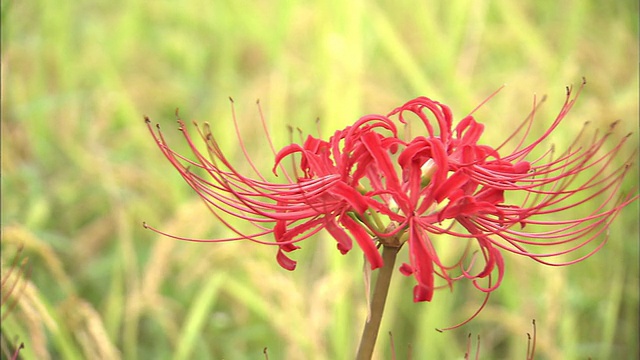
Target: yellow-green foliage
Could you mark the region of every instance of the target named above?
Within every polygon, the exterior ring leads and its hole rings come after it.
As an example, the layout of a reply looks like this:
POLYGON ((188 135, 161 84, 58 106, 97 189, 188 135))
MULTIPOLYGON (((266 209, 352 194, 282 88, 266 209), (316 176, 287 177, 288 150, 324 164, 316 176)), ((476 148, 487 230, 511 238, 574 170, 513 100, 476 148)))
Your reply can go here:
MULTIPOLYGON (((612 121, 622 119, 615 136, 636 130, 638 119, 638 3, 634 1, 329 1, 325 2, 261 1, 2 1, 2 272, 4 276, 20 244, 31 268, 29 276, 22 276, 18 302, 2 323, 3 348, 25 342, 24 359, 262 359, 265 346, 271 359, 351 359, 366 315, 361 253, 356 250, 342 257, 326 234, 305 242, 295 257, 300 263, 295 273, 282 270, 275 262, 275 248, 242 242, 209 245, 178 242, 142 229, 143 220, 168 232, 192 237, 215 238, 229 235, 159 153, 144 124, 143 114, 161 125, 168 140, 179 150, 185 149, 173 120, 176 107, 184 119, 210 122, 229 159, 241 159, 232 125, 228 95, 234 98, 242 135, 257 163, 268 173, 272 159, 260 127, 255 100, 260 99, 277 147, 289 141, 288 125, 316 135, 316 117, 324 137, 367 113, 384 113, 414 96, 425 95, 450 105, 459 120, 504 82, 508 86, 475 115, 487 125, 486 142, 502 140, 531 109, 534 94, 549 96, 537 119, 535 132, 550 122, 564 100, 566 85, 579 84, 583 75, 589 82, 562 129, 553 139, 557 147, 569 144, 584 122, 591 121, 588 131, 605 130, 612 121)), ((413 280, 395 274, 375 356, 381 360, 392 357, 387 334, 392 333, 398 359, 446 359, 463 358, 469 332, 480 336, 482 359, 524 359, 532 319, 537 319, 537 359, 630 359, 638 348, 638 203, 623 212, 611 228, 609 242, 600 253, 586 261, 568 268, 548 268, 523 258, 508 256, 506 280, 477 319, 458 330, 438 334, 434 328, 451 326, 471 315, 483 298, 470 284, 457 284, 453 292, 437 291, 433 303, 411 303, 413 280)), ((627 189, 638 183, 637 171, 631 171, 627 189)), ((633 134, 627 154, 637 148, 638 136, 633 134)))

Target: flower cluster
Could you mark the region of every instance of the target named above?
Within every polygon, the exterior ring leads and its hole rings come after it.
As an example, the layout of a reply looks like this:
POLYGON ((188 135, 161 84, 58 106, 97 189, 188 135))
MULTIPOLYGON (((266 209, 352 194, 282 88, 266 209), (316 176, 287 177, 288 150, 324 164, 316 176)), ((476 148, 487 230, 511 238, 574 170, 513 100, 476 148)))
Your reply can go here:
POLYGON ((613 162, 626 138, 607 151, 604 146, 610 132, 596 137, 585 145, 580 135, 565 152, 557 155, 553 149, 537 155, 540 146, 560 124, 574 104, 582 87, 575 93, 568 88, 565 102, 556 118, 542 135, 527 143, 536 108, 504 143, 495 147, 479 143, 485 127, 470 114, 455 124, 450 107, 425 97, 413 99, 385 115, 367 115, 325 140, 310 136, 301 144, 291 144, 276 152, 266 133, 275 161, 272 172, 285 180, 277 182, 267 180, 248 155, 242 139, 238 136, 241 149, 256 175, 248 176, 241 173, 222 152, 209 126, 196 127, 208 150, 206 155, 200 152, 183 122, 178 120, 180 128, 195 157, 190 159, 174 152, 159 131, 146 122, 159 148, 220 221, 236 234, 232 238, 208 240, 177 238, 194 241, 226 241, 243 239, 278 246, 277 261, 284 269, 293 270, 297 263, 286 254, 299 248, 298 243, 325 229, 334 238, 341 253, 349 252, 355 239, 373 270, 383 265, 379 246, 408 246, 409 262, 401 265, 401 273, 415 276, 414 301, 431 301, 435 288, 451 286, 459 279, 470 279, 478 289, 488 294, 500 285, 505 269, 502 255, 505 251, 526 256, 543 264, 566 265, 582 260, 597 251, 606 239, 606 228, 623 207, 637 199, 637 194, 619 198, 621 183, 630 165, 615 167, 613 162), (439 237, 465 242, 466 248, 455 263, 445 263, 438 254, 436 243, 439 237), (598 202, 578 218, 562 218, 568 209, 598 202), (230 215, 253 226, 255 231, 247 232, 228 221, 230 215), (411 129, 415 137, 401 135, 412 117, 423 130, 411 129), (284 161, 293 162, 294 171, 285 171, 284 161), (568 261, 563 255, 571 253, 579 254, 568 261))

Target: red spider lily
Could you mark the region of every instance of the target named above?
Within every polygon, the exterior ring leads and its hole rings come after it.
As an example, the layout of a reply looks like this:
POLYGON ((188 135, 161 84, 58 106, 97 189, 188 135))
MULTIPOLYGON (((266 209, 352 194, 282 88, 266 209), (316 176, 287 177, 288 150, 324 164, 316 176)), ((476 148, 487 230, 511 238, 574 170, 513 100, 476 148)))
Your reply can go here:
MULTIPOLYGON (((324 228, 336 239, 338 248, 343 255, 352 248, 352 236, 359 243, 373 269, 382 266, 382 260, 373 238, 353 219, 363 215, 367 207, 366 200, 358 190, 358 179, 363 169, 354 168, 369 154, 359 143, 352 143, 349 139, 356 138, 362 133, 368 133, 378 128, 383 128, 395 134, 395 127, 391 121, 374 117, 364 117, 352 126, 336 133, 329 142, 309 136, 303 145, 293 144, 286 147, 276 154, 269 139, 269 143, 276 159, 273 170, 282 169, 287 183, 275 183, 267 181, 247 154, 242 139, 237 136, 247 161, 255 172, 258 178, 250 178, 239 173, 221 151, 208 125, 198 131, 207 146, 209 159, 198 150, 182 120, 178 120, 179 127, 197 160, 191 160, 176 153, 170 148, 160 131, 155 131, 147 118, 148 126, 160 149, 192 188, 200 195, 216 218, 238 235, 224 239, 202 240, 177 237, 155 230, 166 235, 189 241, 228 241, 244 239, 279 246, 277 260, 282 267, 292 271, 297 263, 283 254, 299 248, 296 243, 315 234, 324 228), (299 154, 301 158, 298 170, 302 173, 293 179, 281 166, 282 159, 299 154), (245 233, 226 220, 225 215, 244 220, 258 228, 254 233, 245 233), (204 170, 208 179, 191 170, 192 166, 204 170), (273 235, 276 242, 261 240, 265 235, 273 235)), ((234 116, 236 133, 238 129, 234 116)))
MULTIPOLYGON (((632 195, 616 200, 622 181, 629 167, 629 163, 610 171, 612 161, 628 137, 623 138, 612 150, 604 151, 603 147, 611 132, 598 137, 587 146, 580 146, 579 135, 569 149, 554 159, 552 150, 539 159, 525 160, 558 126, 575 102, 571 89, 567 89, 567 98, 558 116, 543 134, 528 145, 523 145, 534 118, 533 112, 508 141, 524 131, 524 136, 510 154, 500 155, 503 144, 495 148, 477 144, 485 128, 470 115, 464 118, 453 128, 452 113, 447 106, 423 97, 412 100, 391 112, 389 116, 397 115, 402 123, 408 113, 416 115, 426 128, 426 135, 410 139, 397 154, 398 171, 380 165, 386 182, 372 182, 373 190, 368 194, 369 206, 378 213, 387 216, 393 224, 388 231, 379 232, 370 227, 381 241, 399 234, 406 234, 410 255, 410 264, 403 264, 400 269, 404 275, 414 275, 418 283, 414 289, 414 301, 431 301, 435 287, 434 277, 439 276, 450 286, 454 281, 464 278, 471 279, 476 287, 488 294, 500 285, 504 272, 503 250, 529 257, 543 264, 558 266, 571 264, 587 258, 603 246, 604 240, 571 260, 550 260, 575 252, 598 240, 621 209, 639 196, 632 195), (477 243, 483 263, 479 270, 473 271, 477 256, 466 251, 454 265, 444 265, 440 259, 433 243, 434 235, 448 234, 459 239, 474 239, 477 243), (565 211, 585 204, 593 205, 589 214, 579 218, 561 219, 565 211), (505 193, 524 199, 519 204, 505 202, 505 193), (487 278, 487 285, 481 285, 478 280, 487 278), (460 225, 467 232, 460 232, 454 224, 460 225), (536 227, 529 232, 524 231, 525 226, 536 227), (452 225, 442 226, 447 219, 452 225), (493 281, 492 276, 496 271, 497 279, 493 281), (539 230, 546 225, 549 230, 539 230), (438 128, 436 133, 432 120, 438 128)), ((390 163, 393 155, 367 137, 361 139, 368 144, 373 158, 380 163, 390 163)))
POLYGON ((613 169, 612 163, 627 137, 606 152, 604 146, 611 133, 596 137, 586 146, 579 137, 559 156, 552 149, 539 158, 531 159, 535 151, 561 123, 573 105, 582 87, 574 95, 568 88, 566 100, 558 116, 541 136, 525 145, 534 120, 535 109, 504 143, 496 147, 478 144, 485 127, 470 114, 454 125, 452 112, 447 106, 424 97, 414 99, 386 115, 367 115, 353 125, 337 132, 327 141, 309 136, 303 144, 290 144, 277 153, 268 141, 275 158, 274 174, 281 172, 286 180, 280 183, 270 182, 258 171, 238 135, 238 141, 248 163, 256 173, 255 178, 242 175, 223 154, 207 125, 197 131, 207 144, 208 157, 199 152, 183 122, 179 119, 180 129, 197 160, 191 160, 174 152, 159 131, 155 131, 147 118, 148 127, 161 150, 188 183, 200 196, 218 219, 237 235, 231 238, 212 240, 181 239, 193 241, 226 241, 243 239, 280 246, 277 257, 280 266, 293 271, 296 263, 284 254, 298 248, 297 243, 325 229, 333 236, 341 253, 350 251, 354 237, 374 270, 383 264, 376 245, 397 247, 408 242, 410 263, 400 266, 401 273, 415 276, 414 301, 431 301, 435 288, 452 285, 457 280, 468 279, 487 296, 500 285, 505 269, 501 250, 527 256, 543 264, 559 266, 582 261, 602 247, 608 226, 623 207, 638 198, 637 194, 616 199, 629 164, 613 169), (440 234, 467 241, 467 248, 454 264, 444 264, 438 255, 434 241, 440 234), (407 123, 407 115, 417 116, 425 130, 422 135, 407 139, 399 137, 394 117, 400 125, 407 123), (566 210, 594 203, 589 213, 583 217, 561 219, 566 210), (257 229, 246 234, 226 220, 227 216, 244 220, 257 229), (281 163, 286 159, 293 159, 294 175, 287 173, 281 163), (506 153, 503 149, 518 137, 514 149, 506 153), (564 254, 579 254, 571 260, 563 260, 564 254), (436 284, 436 277, 444 280, 443 286, 436 284), (275 241, 263 240, 264 236, 273 236, 275 241), (480 251, 470 251, 474 242, 480 251), (520 198, 520 203, 507 199, 520 198))

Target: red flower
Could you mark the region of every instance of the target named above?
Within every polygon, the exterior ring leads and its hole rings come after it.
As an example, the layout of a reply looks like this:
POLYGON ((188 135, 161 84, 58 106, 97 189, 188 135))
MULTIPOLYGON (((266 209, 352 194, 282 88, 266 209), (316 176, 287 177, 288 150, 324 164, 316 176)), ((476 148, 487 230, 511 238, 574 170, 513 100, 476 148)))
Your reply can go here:
MULTIPOLYGON (((538 159, 527 160, 535 149, 557 128, 575 102, 568 88, 566 101, 556 119, 542 135, 527 145, 523 145, 534 118, 533 114, 506 140, 510 141, 524 131, 523 137, 512 152, 500 155, 503 144, 495 148, 477 143, 485 128, 470 115, 464 118, 454 127, 452 113, 448 107, 425 97, 414 99, 391 112, 388 117, 397 115, 401 123, 411 113, 422 121, 426 134, 408 140, 396 155, 398 171, 391 169, 379 173, 381 181, 371 181, 373 189, 367 195, 370 207, 380 214, 386 215, 393 224, 388 231, 374 232, 381 242, 406 232, 410 255, 410 263, 401 265, 402 274, 415 276, 417 283, 414 292, 414 301, 430 301, 436 288, 435 277, 441 277, 450 287, 454 281, 464 278, 471 279, 476 287, 488 294, 499 286, 504 274, 504 263, 501 250, 527 256, 541 263, 556 266, 572 264, 588 257, 603 246, 602 236, 613 219, 624 206, 637 199, 637 194, 615 199, 630 164, 610 170, 614 159, 627 137, 607 152, 602 148, 611 133, 604 134, 584 147, 578 137, 568 150, 555 158, 553 149, 538 159), (465 251, 455 264, 443 264, 433 242, 443 233, 459 239, 472 239, 478 244, 479 256, 465 251), (592 206, 588 215, 577 218, 562 217, 566 210, 588 204, 592 206), (571 260, 561 260, 560 256, 574 252, 579 255, 571 260), (522 199, 518 202, 504 200, 505 196, 522 199), (581 250, 594 241, 598 242, 588 250, 581 250), (487 279, 486 286, 479 283, 480 279, 487 279), (478 256, 483 262, 478 268, 478 256)), ((392 162, 393 155, 368 137, 362 137, 380 169, 389 169, 379 164, 392 162)))
MULTIPOLYGON (((310 237, 324 228, 336 239, 338 248, 343 255, 352 248, 352 238, 356 239, 374 270, 382 265, 382 259, 373 238, 354 218, 361 217, 367 208, 366 199, 359 192, 358 182, 365 168, 356 168, 368 155, 362 144, 350 141, 381 127, 394 133, 396 129, 391 121, 374 117, 364 117, 353 125, 335 133, 329 142, 309 136, 303 145, 291 144, 275 155, 274 175, 280 169, 286 179, 286 183, 275 183, 267 181, 247 154, 242 140, 238 135, 238 140, 247 161, 257 175, 253 179, 237 171, 224 155, 213 136, 207 123, 202 131, 194 122, 207 146, 209 159, 198 150, 182 120, 178 120, 179 127, 197 160, 190 160, 174 152, 169 146, 159 130, 155 131, 147 117, 147 125, 162 152, 188 183, 202 198, 216 218, 238 236, 222 239, 206 240, 177 237, 152 229, 168 236, 190 241, 228 241, 244 239, 279 246, 277 260, 282 267, 292 271, 297 263, 284 254, 299 248, 296 243, 310 237), (294 178, 281 166, 284 159, 299 154, 301 158, 294 178), (244 233, 227 220, 229 216, 247 221, 257 229, 254 233, 244 233), (206 178, 190 169, 197 168, 206 172, 206 178), (275 242, 262 240, 266 235, 274 236, 275 242)), ((145 223, 145 227, 152 228, 145 223)))
POLYGON ((297 243, 326 228, 343 254, 350 250, 354 238, 374 270, 383 264, 377 245, 399 247, 408 242, 410 261, 400 267, 401 273, 415 276, 414 301, 431 301, 435 288, 449 286, 459 279, 471 279, 477 288, 488 294, 500 285, 505 269, 502 252, 506 251, 529 257, 541 263, 555 266, 572 264, 594 254, 604 243, 602 234, 622 208, 639 197, 634 194, 616 199, 629 164, 611 170, 626 137, 608 152, 603 148, 609 132, 584 145, 579 135, 567 151, 557 156, 552 149, 537 158, 532 158, 533 153, 557 128, 573 105, 582 87, 573 98, 570 88, 561 111, 542 136, 525 145, 534 118, 535 110, 504 143, 496 147, 478 144, 485 127, 470 114, 454 125, 452 112, 447 106, 424 97, 413 99, 385 116, 369 114, 343 130, 338 131, 327 141, 309 136, 303 144, 291 144, 276 153, 268 140, 275 158, 274 174, 281 173, 287 181, 280 183, 268 182, 250 159, 240 138, 239 143, 248 163, 256 173, 255 177, 242 176, 224 156, 207 125, 199 133, 207 145, 209 159, 198 151, 182 121, 179 126, 197 160, 190 160, 172 151, 160 132, 148 126, 162 152, 205 202, 216 217, 237 235, 231 238, 214 240, 184 239, 195 241, 224 241, 245 239, 279 246, 277 259, 281 266, 292 271, 297 263, 284 254, 298 248, 297 243), (467 241, 467 248, 453 265, 440 260, 435 241, 443 235, 467 241), (399 136, 393 117, 402 125, 407 123, 407 115, 416 116, 424 128, 421 135, 406 139, 399 136), (246 234, 232 225, 227 216, 244 220, 257 229, 246 234), (564 218, 567 209, 583 206, 590 207, 588 214, 575 218, 564 218), (294 175, 287 173, 282 164, 285 159, 293 159, 294 175), (573 260, 562 260, 563 254, 577 254, 573 260), (512 151, 503 151, 520 136, 512 151), (206 176, 193 172, 191 168, 202 169, 206 176), (275 241, 262 240, 264 236, 273 236, 275 241), (436 278, 445 280, 441 286, 436 278))

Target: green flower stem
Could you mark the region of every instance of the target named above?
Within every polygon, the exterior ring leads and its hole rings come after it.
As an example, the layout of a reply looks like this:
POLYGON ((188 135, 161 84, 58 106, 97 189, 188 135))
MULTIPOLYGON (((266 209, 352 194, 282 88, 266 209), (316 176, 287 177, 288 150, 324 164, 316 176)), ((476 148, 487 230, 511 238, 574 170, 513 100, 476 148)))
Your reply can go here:
POLYGON ((393 270, 397 254, 401 247, 394 247, 383 245, 383 250, 382 255, 384 263, 383 267, 379 269, 377 278, 370 307, 370 316, 365 325, 358 350, 356 360, 370 360, 372 356, 379 330, 390 283, 393 270))
POLYGON ((374 211, 369 211, 370 217, 372 219, 373 219, 376 226, 377 230, 381 232, 384 231, 385 228, 382 221, 378 215, 378 213, 374 211))

